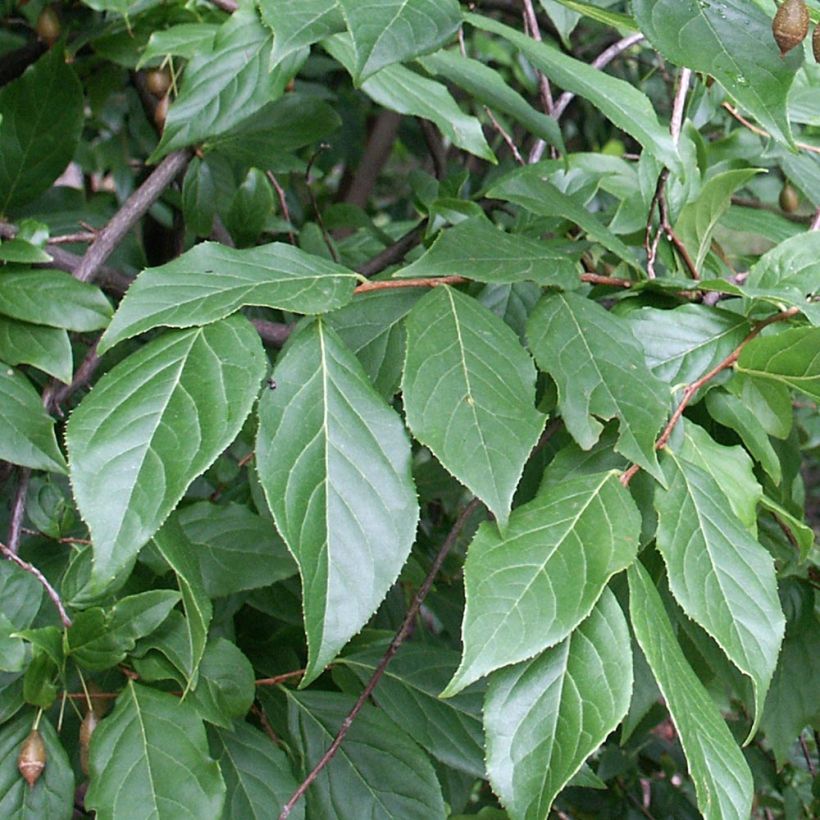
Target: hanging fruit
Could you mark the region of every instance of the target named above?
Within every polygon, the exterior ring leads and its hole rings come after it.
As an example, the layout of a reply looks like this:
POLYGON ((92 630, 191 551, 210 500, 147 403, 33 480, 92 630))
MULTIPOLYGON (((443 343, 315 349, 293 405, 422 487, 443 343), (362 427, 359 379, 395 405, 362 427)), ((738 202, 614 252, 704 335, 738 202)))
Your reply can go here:
POLYGON ((809 24, 809 13, 804 0, 784 0, 777 11, 772 24, 773 35, 783 57, 791 50, 800 44, 808 34, 809 24))
POLYGON ((37 729, 33 729, 22 744, 18 758, 18 769, 21 775, 32 789, 46 767, 46 749, 42 737, 37 729))

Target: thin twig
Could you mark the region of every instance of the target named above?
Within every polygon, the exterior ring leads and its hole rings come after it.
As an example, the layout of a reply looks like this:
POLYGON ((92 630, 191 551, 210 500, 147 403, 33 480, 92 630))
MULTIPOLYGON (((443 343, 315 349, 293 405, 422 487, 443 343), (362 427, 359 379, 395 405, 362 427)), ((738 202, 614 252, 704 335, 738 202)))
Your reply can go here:
MULTIPOLYGON (((730 114, 734 118, 748 129, 759 136, 771 139, 771 135, 768 132, 752 123, 742 115, 727 101, 721 104, 730 114)), ((820 154, 820 146, 813 145, 802 142, 794 142, 795 146, 802 150, 820 154)))
POLYGON ((417 591, 398 630, 370 679, 341 725, 339 731, 328 749, 303 781, 284 806, 279 816, 279 820, 286 820, 295 806, 324 768, 334 757, 355 719, 380 681, 388 665, 410 633, 419 610, 435 579, 446 557, 469 518, 482 502, 475 497, 462 511, 439 550, 423 582, 417 591))
POLYGON ((582 282, 599 285, 618 287, 629 288, 635 285, 635 281, 623 278, 606 276, 593 273, 584 273, 579 276, 582 282))
POLYGON ((25 571, 33 575, 41 584, 44 588, 57 609, 62 623, 67 628, 71 626, 72 622, 65 609, 59 595, 54 588, 40 571, 31 564, 22 559, 6 545, 0 542, 0 551, 7 558, 15 563, 25 571))
POLYGON ((278 685, 288 680, 299 677, 304 676, 305 669, 300 669, 270 677, 255 680, 255 686, 271 686, 278 685))
POLYGON ((799 741, 804 758, 810 775, 814 778, 816 775, 816 770, 807 745, 802 733, 799 735, 799 741))
POLYGON ((321 143, 310 158, 307 165, 304 176, 304 180, 317 222, 319 226, 325 244, 328 249, 333 260, 339 264, 339 256, 327 230, 314 192, 311 184, 310 175, 314 162, 321 153, 329 148, 328 143, 321 143))
MULTIPOLYGON (((538 42, 542 42, 542 37, 537 17, 531 0, 523 0, 525 26, 531 38, 538 42)), ((553 115, 554 109, 554 103, 549 80, 543 72, 536 68, 536 75, 538 80, 542 105, 546 114, 553 115)), ((546 144, 544 140, 539 138, 534 144, 527 161, 531 164, 539 161, 543 155, 546 144)))
POLYGON ((432 278, 415 278, 384 280, 366 282, 361 284, 356 287, 354 293, 362 293, 371 291, 412 287, 434 287, 447 284, 462 284, 469 281, 467 278, 456 275, 432 278))
POLYGON ((447 171, 447 160, 446 151, 434 124, 427 119, 419 117, 417 118, 424 141, 433 164, 435 178, 440 181, 446 177, 447 171))
POLYGON ((427 220, 425 219, 392 244, 388 246, 367 262, 357 267, 357 272, 368 279, 392 265, 400 262, 408 252, 422 241, 427 224, 427 220))
POLYGON ((19 475, 17 487, 12 507, 8 536, 8 545, 6 548, 11 554, 16 555, 19 549, 23 521, 25 516, 26 498, 31 472, 29 468, 24 467, 19 469, 19 475))
MULTIPOLYGON (((792 307, 787 310, 769 317, 758 324, 734 350, 719 363, 705 374, 689 385, 684 390, 682 398, 655 444, 655 450, 661 450, 668 442, 684 411, 700 388, 713 379, 723 371, 735 364, 745 347, 752 341, 767 327, 772 324, 789 319, 799 313, 799 307, 792 307)), ((630 468, 623 473, 620 478, 622 484, 627 487, 632 478, 641 469, 637 464, 633 464, 630 468)))
POLYGON ((292 222, 285 192, 272 171, 268 170, 265 174, 276 192, 283 218, 287 221, 289 227, 287 232, 289 239, 291 245, 297 245, 296 237, 292 227, 292 222))
MULTIPOLYGON (((625 37, 611 45, 595 58, 591 64, 592 68, 602 69, 616 58, 633 46, 644 39, 644 35, 640 33, 635 33, 625 37)), ((555 103, 552 113, 555 118, 559 119, 576 95, 568 91, 564 91, 555 103)))
POLYGON ((76 371, 70 384, 64 385, 55 380, 43 391, 43 402, 48 413, 56 412, 62 415, 60 405, 70 396, 90 382, 99 364, 100 359, 96 352, 97 340, 89 347, 85 357, 76 371))
POLYGON ((80 281, 88 282, 94 279, 100 267, 139 220, 158 199, 175 178, 187 165, 192 155, 189 150, 180 150, 167 155, 142 184, 126 201, 113 217, 99 233, 94 241, 89 247, 74 275, 80 281))
POLYGON ((682 68, 678 78, 678 84, 674 100, 670 128, 670 132, 674 143, 678 145, 682 127, 686 98, 690 83, 692 71, 688 68, 682 68))

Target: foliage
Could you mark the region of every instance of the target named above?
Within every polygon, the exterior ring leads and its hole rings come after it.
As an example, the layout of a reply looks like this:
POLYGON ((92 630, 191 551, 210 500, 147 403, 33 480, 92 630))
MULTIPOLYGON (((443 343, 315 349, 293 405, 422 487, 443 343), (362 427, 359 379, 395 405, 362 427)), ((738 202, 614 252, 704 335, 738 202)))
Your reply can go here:
POLYGON ((2 0, 0 73, 0 486, 3 496, 0 593, 0 812, 4 817, 391 818, 703 817, 816 817, 820 674, 815 533, 820 521, 820 71, 807 40, 782 57, 772 35, 772 0, 557 0, 460 3, 455 0, 139 0, 86 0, 46 6, 42 0, 2 0), (18 770, 18 754, 34 729, 33 759, 30 788, 18 770))

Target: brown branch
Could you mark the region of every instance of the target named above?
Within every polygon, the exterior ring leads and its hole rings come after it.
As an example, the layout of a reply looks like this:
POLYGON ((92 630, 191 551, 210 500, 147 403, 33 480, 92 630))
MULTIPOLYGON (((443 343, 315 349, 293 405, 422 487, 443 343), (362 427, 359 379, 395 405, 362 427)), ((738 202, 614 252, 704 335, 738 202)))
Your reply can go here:
MULTIPOLYGON (((772 138, 768 132, 752 123, 742 115, 727 101, 721 104, 729 113, 734 118, 752 132, 762 137, 770 139, 772 138)), ((801 142, 794 142, 795 146, 802 150, 809 152, 820 154, 820 146, 813 145, 801 142)))
POLYGON ((238 3, 234 0, 210 0, 213 4, 222 10, 229 13, 234 13, 238 8, 238 3))
POLYGON ((25 516, 26 498, 31 472, 30 468, 20 467, 18 472, 19 477, 13 503, 8 534, 8 546, 4 548, 10 553, 16 556, 19 550, 23 521, 25 516))
POLYGON ((392 244, 385 248, 367 262, 357 267, 357 272, 363 276, 369 278, 381 272, 391 265, 399 263, 410 250, 421 242, 427 226, 427 219, 426 218, 392 244))
POLYGON ((355 719, 380 681, 388 665, 410 633, 419 610, 433 583, 446 557, 461 531, 474 511, 480 506, 481 501, 475 497, 462 511, 439 550, 422 584, 417 591, 398 630, 370 679, 341 725, 337 734, 330 746, 303 781, 284 806, 279 816, 279 820, 286 820, 295 806, 324 768, 336 754, 355 719))
POLYGON ((43 402, 46 408, 47 412, 51 413, 56 411, 61 415, 60 405, 75 392, 88 384, 91 380, 99 364, 100 359, 96 352, 97 340, 89 348, 84 359, 76 371, 70 384, 65 385, 53 380, 43 393, 43 402))
POLYGON ((366 143, 361 159, 349 185, 343 194, 343 202, 363 208, 366 206, 379 175, 390 156, 397 136, 401 115, 393 111, 383 110, 376 117, 366 143))
POLYGON ((148 210, 175 178, 187 165, 192 155, 189 150, 180 150, 167 155, 143 183, 126 201, 113 217, 99 233, 88 249, 74 275, 80 281, 89 282, 95 277, 100 267, 115 249, 131 229, 148 210))
POLYGON ((434 278, 414 278, 372 281, 363 283, 356 287, 354 293, 361 293, 379 290, 413 287, 434 287, 446 284, 460 284, 470 281, 466 278, 461 276, 454 275, 434 278))
POLYGON ((65 609, 59 595, 54 588, 40 571, 30 563, 23 560, 13 551, 0 541, 0 551, 8 559, 15 563, 25 571, 33 575, 41 584, 44 588, 57 609, 62 623, 67 628, 71 626, 72 622, 65 609))
POLYGON ((292 225, 293 225, 285 192, 272 171, 268 170, 265 174, 276 192, 283 218, 288 222, 288 235, 290 244, 297 245, 296 237, 293 231, 292 225))
POLYGON ((256 686, 272 686, 277 685, 291 679, 302 676, 306 670, 300 669, 267 678, 258 679, 254 682, 256 686))
MULTIPOLYGON (((592 67, 601 70, 619 56, 630 48, 643 40, 645 36, 641 33, 633 33, 611 45, 593 60, 591 64, 592 67)), ((556 102, 552 113, 555 118, 559 119, 576 95, 568 91, 564 91, 556 102)))
MULTIPOLYGON (((734 365, 746 346, 752 341, 767 327, 772 324, 789 319, 799 313, 799 308, 794 307, 769 317, 757 324, 741 343, 724 359, 705 374, 689 385, 684 390, 683 396, 655 444, 655 449, 659 450, 666 446, 676 426, 680 420, 685 410, 698 390, 726 369, 734 365)), ((641 468, 635 463, 622 474, 620 479, 623 486, 628 486, 632 478, 641 468)))
POLYGON ((622 278, 606 276, 593 273, 585 273, 580 276, 581 281, 587 283, 607 286, 628 288, 633 287, 636 283, 632 280, 622 278))

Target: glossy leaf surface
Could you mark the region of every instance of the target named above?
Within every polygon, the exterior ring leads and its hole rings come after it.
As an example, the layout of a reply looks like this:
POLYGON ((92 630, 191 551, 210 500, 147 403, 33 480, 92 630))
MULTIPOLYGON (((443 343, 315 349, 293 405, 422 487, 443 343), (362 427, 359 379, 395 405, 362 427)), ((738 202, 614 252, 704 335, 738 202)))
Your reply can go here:
POLYGON ((101 352, 132 336, 158 326, 185 327, 212 322, 226 317, 246 305, 256 305, 309 314, 330 311, 350 301, 356 282, 356 275, 348 269, 283 243, 277 243, 241 250, 232 249, 216 243, 204 242, 164 266, 146 269, 129 289, 101 343, 101 352))
POLYGON ((483 523, 469 548, 464 570, 466 603, 462 632, 464 648, 462 663, 443 694, 451 695, 495 669, 527 659, 565 639, 591 611, 610 577, 631 564, 637 552, 640 523, 637 508, 613 471, 569 480, 545 489, 532 501, 514 510, 503 536, 493 524, 483 523))
POLYGON ((141 548, 164 521, 195 477, 205 470, 236 436, 251 408, 266 365, 259 338, 246 319, 237 317, 201 328, 168 333, 152 341, 111 369, 72 414, 66 432, 71 468, 71 478, 76 502, 90 529, 94 547, 94 580, 103 587, 141 548), (102 496, 110 500, 105 506, 96 503, 102 496))
POLYGON ((430 448, 445 468, 485 502, 503 524, 507 520, 513 495, 525 463, 543 428, 546 418, 535 409, 535 368, 513 332, 493 314, 459 292, 442 285, 419 301, 406 321, 408 339, 402 386, 407 422, 415 438, 430 448))
POLYGON ((669 452, 662 460, 669 487, 656 489, 655 502, 659 518, 657 545, 666 563, 670 589, 688 616, 709 632, 736 666, 752 679, 755 689, 756 712, 751 737, 760 718, 768 687, 776 665, 785 623, 779 602, 773 561, 765 549, 753 539, 733 513, 728 499, 712 476, 701 468, 669 452))
POLYGON ((643 566, 637 561, 628 571, 630 595, 630 619, 638 641, 657 681, 679 735, 686 757, 690 774, 695 784, 699 809, 706 820, 747 819, 751 813, 753 789, 752 775, 740 749, 711 698, 688 664, 678 643, 658 592, 643 566))
POLYGON ((399 418, 374 390, 356 358, 320 319, 296 334, 273 371, 277 389, 264 392, 259 407, 259 428, 256 453, 259 476, 278 529, 296 559, 302 580, 304 616, 309 655, 305 683, 316 677, 355 633, 365 624, 397 576, 415 538, 418 507, 410 471, 410 445, 399 418))
POLYGON ((551 375, 558 385, 558 404, 568 430, 583 449, 590 449, 598 439, 603 428, 599 419, 619 419, 619 436, 615 449, 657 477, 661 477, 654 448, 655 440, 666 418, 669 388, 650 371, 645 362, 642 351, 635 337, 603 308, 591 300, 572 293, 546 295, 533 312, 528 325, 529 341, 539 367, 551 375))
POLYGON ((592 612, 563 642, 528 661, 494 673, 491 677, 484 707, 484 723, 487 736, 487 768, 494 789, 513 818, 546 818, 556 796, 626 714, 632 690, 630 635, 625 618, 612 592, 605 590, 592 612))

